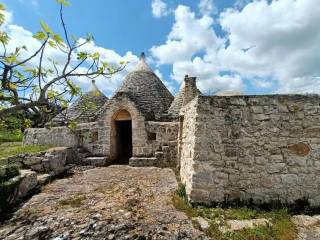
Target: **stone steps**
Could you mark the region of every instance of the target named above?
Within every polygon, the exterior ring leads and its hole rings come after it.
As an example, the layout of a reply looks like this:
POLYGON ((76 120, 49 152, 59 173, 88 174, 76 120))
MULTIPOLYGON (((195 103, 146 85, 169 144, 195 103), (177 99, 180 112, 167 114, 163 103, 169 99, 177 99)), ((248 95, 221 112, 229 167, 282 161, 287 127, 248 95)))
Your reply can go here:
POLYGON ((107 158, 103 156, 99 157, 95 156, 91 156, 89 157, 85 157, 82 162, 82 164, 86 165, 97 166, 97 167, 106 166, 110 164, 110 163, 107 159, 107 158))
POLYGON ((131 157, 129 160, 129 165, 135 167, 156 167, 158 164, 158 159, 155 157, 131 157))

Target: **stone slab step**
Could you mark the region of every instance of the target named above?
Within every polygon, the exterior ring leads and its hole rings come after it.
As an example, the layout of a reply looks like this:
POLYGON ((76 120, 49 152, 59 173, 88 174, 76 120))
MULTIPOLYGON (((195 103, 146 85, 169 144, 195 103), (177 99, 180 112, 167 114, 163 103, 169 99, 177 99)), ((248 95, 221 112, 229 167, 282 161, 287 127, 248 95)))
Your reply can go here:
POLYGON ((156 157, 131 157, 129 160, 129 165, 135 167, 156 167, 158 165, 158 161, 156 157))
POLYGON ((83 159, 83 164, 95 166, 105 166, 110 163, 109 162, 106 157, 87 157, 83 159))

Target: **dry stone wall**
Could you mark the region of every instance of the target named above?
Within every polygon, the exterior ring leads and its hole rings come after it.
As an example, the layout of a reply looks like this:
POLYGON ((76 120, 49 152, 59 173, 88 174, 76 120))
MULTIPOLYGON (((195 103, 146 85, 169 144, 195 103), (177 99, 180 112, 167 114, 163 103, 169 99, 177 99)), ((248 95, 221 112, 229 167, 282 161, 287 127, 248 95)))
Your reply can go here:
POLYGON ((291 203, 296 200, 306 198, 311 205, 320 205, 320 97, 315 95, 270 95, 268 96, 242 96, 222 97, 214 96, 210 97, 200 96, 186 106, 182 131, 181 143, 181 174, 182 180, 186 185, 187 192, 190 200, 194 202, 199 202, 208 204, 228 200, 251 200, 256 203, 264 203, 272 201, 280 201, 284 203, 291 203))
POLYGON ((97 122, 93 122, 91 123, 79 124, 77 129, 75 132, 71 132, 67 127, 39 128, 31 128, 26 130, 24 134, 24 138, 23 142, 27 145, 31 145, 35 144, 46 145, 60 147, 82 147, 86 149, 94 155, 104 155, 104 150, 103 146, 106 137, 104 133, 105 131, 105 126, 100 124, 97 122))
POLYGON ((156 122, 150 121, 146 123, 146 128, 148 140, 148 144, 154 154, 154 156, 157 160, 153 166, 162 167, 173 167, 177 166, 177 148, 178 138, 179 126, 178 122, 156 122))

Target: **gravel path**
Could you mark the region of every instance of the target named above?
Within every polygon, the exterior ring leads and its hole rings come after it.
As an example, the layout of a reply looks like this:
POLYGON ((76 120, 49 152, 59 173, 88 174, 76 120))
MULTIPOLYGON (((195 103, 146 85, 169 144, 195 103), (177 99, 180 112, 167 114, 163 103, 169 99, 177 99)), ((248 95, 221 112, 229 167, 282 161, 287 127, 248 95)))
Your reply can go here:
POLYGON ((140 239, 206 239, 201 232, 193 228, 192 224, 185 214, 176 210, 172 204, 171 197, 177 187, 177 183, 173 171, 169 169, 147 168, 135 168, 127 166, 111 166, 106 168, 97 168, 86 170, 77 170, 73 176, 69 178, 57 180, 46 186, 40 194, 34 196, 19 209, 11 220, 0 226, 0 239, 12 240, 23 239, 53 239, 57 240, 80 239, 140 239))

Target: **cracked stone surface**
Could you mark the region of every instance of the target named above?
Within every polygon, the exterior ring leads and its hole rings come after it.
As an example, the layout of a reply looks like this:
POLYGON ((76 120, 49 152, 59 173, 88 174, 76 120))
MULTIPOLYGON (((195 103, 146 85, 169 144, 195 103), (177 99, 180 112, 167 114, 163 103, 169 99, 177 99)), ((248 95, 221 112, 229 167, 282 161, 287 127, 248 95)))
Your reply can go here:
POLYGON ((69 178, 57 180, 47 185, 40 194, 34 196, 19 209, 10 220, 0 225, 0 239, 53 239, 57 240, 78 239, 187 239, 208 239, 198 230, 193 228, 191 221, 185 214, 176 210, 171 201, 172 195, 177 187, 177 183, 173 171, 169 169, 147 168, 135 168, 127 166, 111 166, 106 168, 97 168, 89 169, 77 168, 74 175, 69 178))
POLYGON ((320 238, 320 215, 311 216, 303 215, 298 215, 293 217, 293 220, 297 227, 298 233, 297 239, 300 240, 319 240, 320 238))

